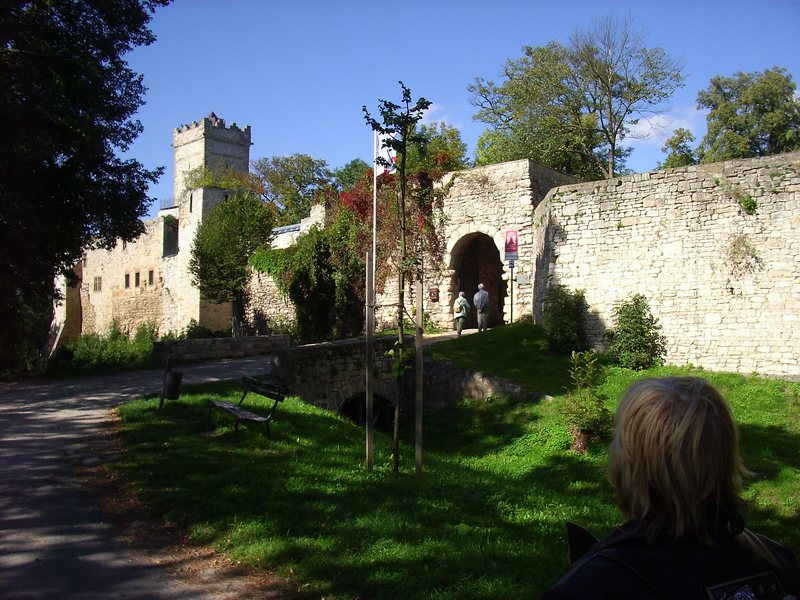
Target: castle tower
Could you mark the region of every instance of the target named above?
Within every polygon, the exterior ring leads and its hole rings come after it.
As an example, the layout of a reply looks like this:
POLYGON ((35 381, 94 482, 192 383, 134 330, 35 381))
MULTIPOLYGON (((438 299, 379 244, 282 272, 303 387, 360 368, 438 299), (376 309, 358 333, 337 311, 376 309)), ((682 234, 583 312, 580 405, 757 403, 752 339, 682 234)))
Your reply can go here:
POLYGON ((249 151, 251 143, 251 130, 250 125, 241 130, 235 123, 226 128, 225 121, 212 112, 200 121, 178 127, 173 132, 174 164, 174 191, 175 205, 178 206, 187 200, 187 191, 184 184, 186 174, 193 169, 204 167, 211 169, 219 167, 230 168, 237 171, 247 172, 249 168, 249 151))
POLYGON ((213 330, 227 329, 231 318, 231 305, 209 302, 201 298, 198 288, 193 285, 189 271, 192 244, 201 221, 213 208, 227 197, 228 191, 214 187, 186 190, 185 177, 191 170, 203 167, 210 169, 226 168, 247 173, 249 169, 249 153, 251 142, 251 130, 249 125, 243 129, 234 124, 226 126, 225 121, 211 112, 208 117, 176 128, 173 132, 174 164, 174 205, 159 212, 163 248, 161 268, 164 290, 162 297, 165 330, 180 330, 192 319, 213 330))

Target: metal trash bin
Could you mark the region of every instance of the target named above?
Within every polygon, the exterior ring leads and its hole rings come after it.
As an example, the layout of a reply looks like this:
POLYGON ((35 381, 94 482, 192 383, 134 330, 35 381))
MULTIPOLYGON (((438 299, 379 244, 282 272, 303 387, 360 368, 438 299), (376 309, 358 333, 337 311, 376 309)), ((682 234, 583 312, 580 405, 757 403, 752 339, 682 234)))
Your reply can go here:
POLYGON ((182 373, 170 370, 168 370, 165 374, 162 394, 165 398, 174 400, 179 398, 181 389, 182 377, 182 373))
POLYGON ((165 398, 175 400, 179 398, 180 394, 182 379, 182 372, 172 371, 171 368, 170 361, 167 359, 167 365, 163 379, 159 405, 159 411, 163 406, 164 400, 165 398))

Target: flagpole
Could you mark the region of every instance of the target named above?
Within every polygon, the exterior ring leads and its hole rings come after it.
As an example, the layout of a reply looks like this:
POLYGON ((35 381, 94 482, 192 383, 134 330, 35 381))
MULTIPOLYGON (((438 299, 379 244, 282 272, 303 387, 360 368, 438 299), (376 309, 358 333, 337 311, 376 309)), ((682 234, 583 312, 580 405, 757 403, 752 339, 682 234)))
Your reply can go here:
POLYGON ((373 129, 373 196, 372 219, 372 265, 371 263, 373 288, 371 292, 373 296, 373 303, 375 294, 376 256, 376 240, 377 218, 377 176, 378 168, 377 159, 379 152, 378 148, 379 140, 378 132, 373 129))
POLYGON ((373 199, 372 222, 372 252, 367 253, 366 273, 366 355, 365 360, 366 372, 365 409, 366 467, 368 471, 372 471, 374 467, 373 411, 374 399, 374 384, 372 374, 374 360, 373 339, 375 324, 375 269, 376 263, 375 258, 376 248, 377 178, 378 134, 373 129, 373 199))

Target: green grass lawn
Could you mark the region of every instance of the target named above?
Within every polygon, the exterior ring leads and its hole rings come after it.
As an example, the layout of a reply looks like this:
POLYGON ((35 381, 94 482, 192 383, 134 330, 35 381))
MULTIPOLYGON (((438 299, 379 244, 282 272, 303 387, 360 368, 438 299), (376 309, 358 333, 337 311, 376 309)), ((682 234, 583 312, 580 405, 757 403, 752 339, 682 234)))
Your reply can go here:
MULTIPOLYGON (((567 358, 546 353, 540 331, 527 322, 426 347, 426 356, 440 354, 458 365, 516 379, 527 386, 555 397, 533 403, 497 398, 467 402, 425 415, 425 463, 422 475, 414 475, 412 425, 406 426, 401 475, 391 473, 390 438, 376 435, 376 471, 364 471, 364 431, 337 415, 290 398, 280 405, 270 440, 262 427, 242 426, 237 437, 226 415, 218 414, 210 431, 206 423, 209 397, 239 398, 237 383, 219 383, 185 390, 179 401, 169 402, 162 414, 156 413, 157 399, 141 399, 121 407, 127 445, 118 467, 154 512, 182 525, 194 538, 210 544, 243 564, 276 572, 303 598, 535 598, 564 572, 569 564, 563 523, 570 519, 603 536, 621 520, 604 475, 606 460, 602 443, 583 456, 568 450, 570 435, 560 412, 561 394, 569 383, 567 358)), ((800 551, 800 384, 726 374, 700 373, 727 394, 741 429, 743 457, 754 475, 746 491, 752 503, 747 525, 800 551)), ((613 410, 620 392, 636 378, 698 371, 666 367, 642 373, 608 367, 603 389, 613 410)), ((269 402, 251 394, 245 404, 267 411, 269 402)))

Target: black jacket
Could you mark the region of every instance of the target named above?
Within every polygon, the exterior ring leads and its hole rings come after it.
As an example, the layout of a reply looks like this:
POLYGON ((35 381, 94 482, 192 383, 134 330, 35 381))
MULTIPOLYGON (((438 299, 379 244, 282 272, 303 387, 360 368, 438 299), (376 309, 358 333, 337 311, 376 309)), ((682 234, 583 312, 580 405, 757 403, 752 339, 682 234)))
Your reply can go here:
POLYGON ((598 599, 634 598, 644 600, 666 599, 699 600, 738 598, 756 598, 760 600, 782 600, 796 596, 800 599, 800 570, 796 559, 790 551, 776 542, 745 529, 741 534, 720 540, 718 545, 710 547, 690 538, 674 543, 647 544, 642 533, 634 531, 634 524, 625 524, 601 541, 584 557, 576 561, 564 577, 543 595, 546 600, 587 598, 598 599), (754 595, 748 595, 750 589, 754 595))

